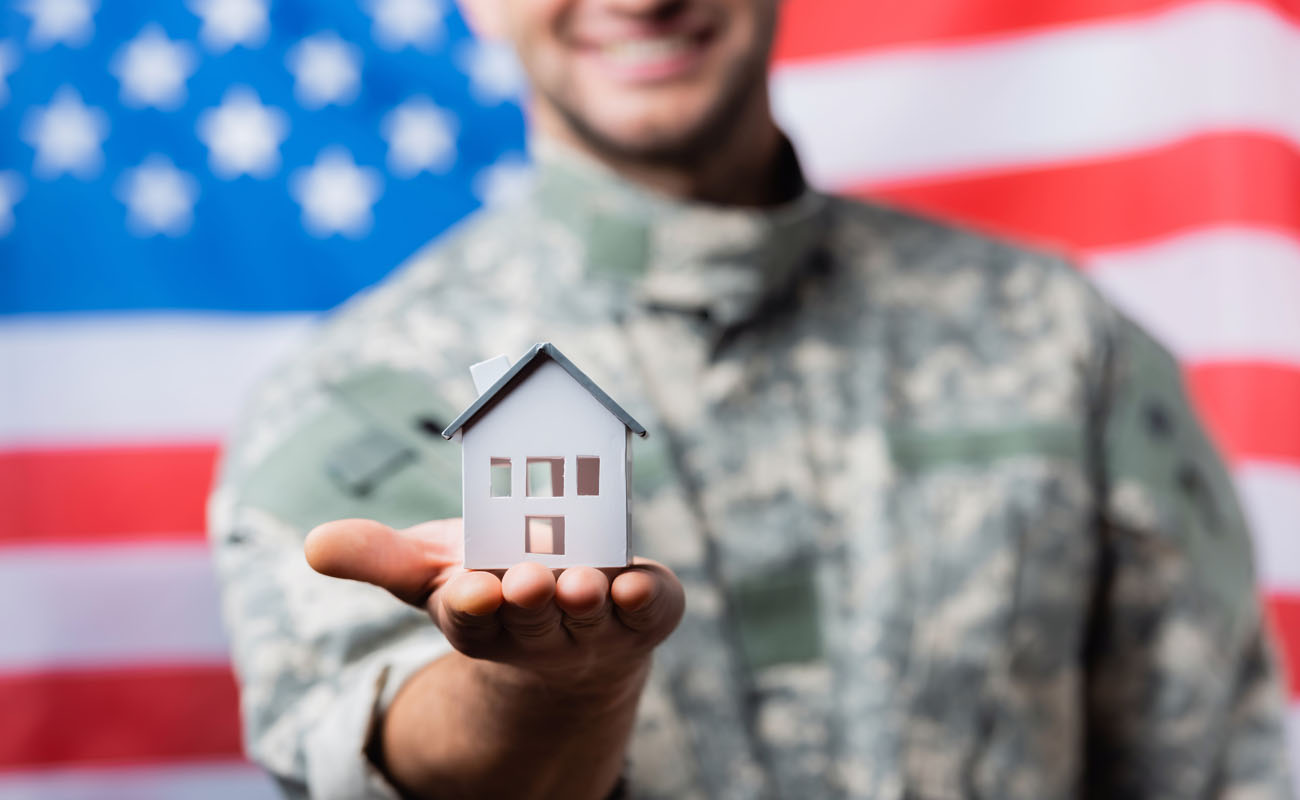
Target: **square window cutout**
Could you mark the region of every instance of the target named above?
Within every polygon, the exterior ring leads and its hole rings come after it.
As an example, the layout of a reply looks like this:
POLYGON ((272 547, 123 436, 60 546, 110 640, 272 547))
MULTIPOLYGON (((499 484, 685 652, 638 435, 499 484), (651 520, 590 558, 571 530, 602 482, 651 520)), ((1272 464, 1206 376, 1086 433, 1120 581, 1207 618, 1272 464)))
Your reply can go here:
POLYGON ((525 521, 525 553, 541 554, 564 555, 564 516, 526 516, 525 521))
POLYGON ((564 469, 564 459, 560 457, 538 457, 526 459, 527 480, 526 495, 530 497, 560 497, 564 495, 563 477, 564 469))

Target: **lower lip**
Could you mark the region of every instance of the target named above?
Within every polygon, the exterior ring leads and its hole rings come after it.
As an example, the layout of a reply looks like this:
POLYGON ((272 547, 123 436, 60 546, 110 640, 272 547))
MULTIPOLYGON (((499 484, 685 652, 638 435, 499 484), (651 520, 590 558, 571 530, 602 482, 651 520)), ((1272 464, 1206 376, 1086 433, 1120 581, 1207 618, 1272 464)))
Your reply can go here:
POLYGON ((687 77, 697 69, 703 60, 709 41, 705 39, 693 39, 689 46, 668 54, 652 58, 625 61, 616 57, 612 57, 599 50, 586 51, 595 59, 603 73, 618 82, 634 84, 648 84, 669 82, 687 77))

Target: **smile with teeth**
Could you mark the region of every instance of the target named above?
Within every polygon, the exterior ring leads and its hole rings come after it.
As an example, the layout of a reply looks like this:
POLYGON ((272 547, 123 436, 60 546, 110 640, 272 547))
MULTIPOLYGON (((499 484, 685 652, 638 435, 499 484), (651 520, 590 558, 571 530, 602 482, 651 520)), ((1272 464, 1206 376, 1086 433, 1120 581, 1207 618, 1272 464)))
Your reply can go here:
POLYGON ((692 37, 685 35, 661 36, 663 37, 630 39, 603 45, 600 49, 601 55, 611 63, 619 66, 632 67, 651 64, 679 57, 695 49, 696 44, 692 37))

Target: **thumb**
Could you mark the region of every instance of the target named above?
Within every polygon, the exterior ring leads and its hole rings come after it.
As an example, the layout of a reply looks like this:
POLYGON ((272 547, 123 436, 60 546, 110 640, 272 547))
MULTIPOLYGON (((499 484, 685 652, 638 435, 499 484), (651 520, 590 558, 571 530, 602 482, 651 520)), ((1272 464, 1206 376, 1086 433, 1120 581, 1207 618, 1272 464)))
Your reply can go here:
POLYGON ((361 519, 343 519, 322 524, 311 531, 304 542, 304 554, 309 565, 318 572, 333 577, 362 581, 384 588, 405 602, 422 607, 428 597, 449 575, 448 569, 461 561, 461 519, 440 520, 419 525, 405 531, 398 531, 377 521, 361 519))

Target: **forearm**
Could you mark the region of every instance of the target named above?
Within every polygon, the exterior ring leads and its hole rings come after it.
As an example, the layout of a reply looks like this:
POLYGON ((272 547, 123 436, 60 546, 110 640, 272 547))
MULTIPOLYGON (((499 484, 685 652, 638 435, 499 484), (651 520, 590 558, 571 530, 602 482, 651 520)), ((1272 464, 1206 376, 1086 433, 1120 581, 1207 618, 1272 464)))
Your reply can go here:
POLYGON ((576 687, 560 687, 514 667, 475 659, 453 652, 435 661, 408 681, 391 704, 382 729, 382 756, 388 776, 411 797, 442 797, 508 796, 523 799, 537 797, 602 798, 613 788, 620 774, 648 664, 611 680, 584 681, 576 687))

